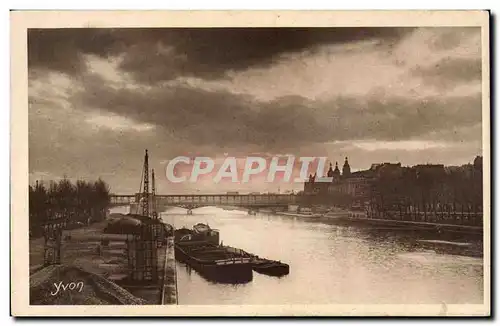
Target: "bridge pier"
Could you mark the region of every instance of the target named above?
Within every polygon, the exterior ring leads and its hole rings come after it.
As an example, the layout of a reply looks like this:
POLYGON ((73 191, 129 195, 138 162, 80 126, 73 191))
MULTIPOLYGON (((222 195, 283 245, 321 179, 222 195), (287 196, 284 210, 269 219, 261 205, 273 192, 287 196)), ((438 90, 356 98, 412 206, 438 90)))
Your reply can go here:
POLYGON ((258 208, 249 208, 248 210, 248 214, 251 215, 256 215, 258 211, 258 208))
POLYGON ((193 213, 192 209, 187 209, 187 215, 192 215, 193 213))

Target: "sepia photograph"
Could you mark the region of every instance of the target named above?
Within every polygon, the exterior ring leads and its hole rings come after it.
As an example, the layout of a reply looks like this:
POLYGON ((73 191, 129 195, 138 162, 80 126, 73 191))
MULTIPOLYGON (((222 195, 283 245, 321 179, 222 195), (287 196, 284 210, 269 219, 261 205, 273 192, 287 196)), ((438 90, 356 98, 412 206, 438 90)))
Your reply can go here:
POLYGON ((12 15, 12 217, 12 289, 13 315, 153 315, 157 316, 234 315, 256 316, 433 315, 489 316, 490 312, 490 188, 489 21, 488 12, 259 12, 232 12, 95 12, 18 12, 12 15))

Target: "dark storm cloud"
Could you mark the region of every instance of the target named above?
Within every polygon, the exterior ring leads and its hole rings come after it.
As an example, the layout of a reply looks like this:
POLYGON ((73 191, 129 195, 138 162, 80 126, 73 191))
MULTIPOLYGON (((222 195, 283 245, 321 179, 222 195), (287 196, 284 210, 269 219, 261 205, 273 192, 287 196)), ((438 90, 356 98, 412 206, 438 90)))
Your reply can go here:
POLYGON ((413 30, 412 28, 201 28, 195 29, 191 28, 107 29, 81 29, 28 30, 28 53, 29 67, 41 67, 71 74, 79 73, 85 65, 81 54, 91 54, 105 57, 124 54, 121 68, 131 73, 142 82, 153 82, 163 80, 169 80, 181 75, 190 75, 205 78, 222 78, 228 70, 241 70, 253 66, 268 65, 281 54, 312 49, 316 46, 324 44, 340 44, 363 40, 379 40, 381 44, 392 44, 413 30), (160 47, 167 51, 159 51, 160 47))
POLYGON ((482 75, 481 58, 470 59, 464 58, 446 58, 441 60, 434 65, 425 67, 420 66, 412 70, 412 74, 437 87, 444 88, 448 88, 456 85, 462 83, 476 82, 481 80, 482 75))
POLYGON ((338 97, 326 102, 314 101, 297 96, 279 98, 269 102, 260 102, 249 96, 239 95, 228 92, 214 92, 182 86, 153 88, 148 91, 135 91, 108 87, 98 79, 86 84, 86 89, 71 99, 75 107, 85 108, 100 108, 142 122, 150 123, 165 129, 177 138, 194 146, 212 145, 217 148, 256 145, 263 149, 273 151, 311 143, 357 139, 400 140, 422 135, 434 131, 472 125, 481 121, 481 95, 470 97, 415 98, 393 97, 388 98, 376 97, 338 97))
POLYGON ((111 54, 117 53, 123 49, 123 45, 111 30, 99 29, 90 29, 82 28, 78 29, 64 28, 59 29, 32 29, 28 30, 28 68, 45 68, 56 71, 71 74, 75 74, 85 70, 85 63, 81 55, 84 54, 91 54, 106 57, 111 54))
POLYGON ((452 27, 448 28, 440 27, 429 28, 428 29, 441 31, 441 33, 438 33, 436 37, 429 42, 430 49, 439 50, 450 50, 455 48, 461 44, 464 39, 478 35, 481 31, 481 27, 452 27))

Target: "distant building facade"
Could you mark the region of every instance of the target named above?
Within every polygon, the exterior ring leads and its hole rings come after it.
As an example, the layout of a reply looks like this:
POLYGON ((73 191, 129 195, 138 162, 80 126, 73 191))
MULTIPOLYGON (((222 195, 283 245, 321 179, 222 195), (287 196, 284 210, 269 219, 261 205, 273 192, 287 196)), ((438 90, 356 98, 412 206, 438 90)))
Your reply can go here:
POLYGON ((320 181, 317 175, 310 175, 308 180, 304 185, 304 195, 316 195, 321 203, 344 206, 363 206, 367 200, 369 200, 371 184, 376 172, 371 169, 364 171, 351 172, 350 164, 346 156, 342 169, 342 174, 336 161, 334 169, 331 163, 326 177, 331 178, 330 182, 320 181))
POLYGON ((483 191, 482 156, 477 156, 471 164, 454 167, 446 167, 441 164, 422 164, 404 168, 400 163, 388 163, 372 164, 370 169, 352 172, 347 157, 345 161, 341 173, 337 162, 334 169, 331 165, 326 175, 332 180, 328 182, 319 182, 318 175, 310 175, 304 186, 304 194, 314 199, 316 203, 353 208, 360 208, 384 216, 395 214, 401 216, 405 214, 424 214, 424 219, 429 214, 439 214, 443 216, 453 213, 481 215, 483 208, 483 191))

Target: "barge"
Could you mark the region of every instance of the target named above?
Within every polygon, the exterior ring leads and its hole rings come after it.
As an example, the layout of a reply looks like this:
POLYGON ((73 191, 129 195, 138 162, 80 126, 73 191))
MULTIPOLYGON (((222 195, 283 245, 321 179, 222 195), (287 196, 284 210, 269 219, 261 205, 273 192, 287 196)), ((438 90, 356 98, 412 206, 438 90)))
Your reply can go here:
POLYGON ((263 274, 270 276, 274 276, 279 277, 284 276, 289 274, 289 265, 281 262, 272 260, 264 259, 257 259, 253 261, 252 267, 254 271, 258 273, 263 274))
POLYGON ((213 230, 207 225, 200 223, 194 226, 192 230, 185 228, 179 229, 175 231, 175 256, 178 261, 184 263, 195 270, 202 276, 210 281, 221 283, 237 284, 250 282, 253 278, 252 269, 251 258, 240 255, 234 251, 218 244, 219 238, 219 234, 217 230, 213 230))
POLYGON ((229 247, 225 247, 227 250, 239 255, 242 257, 246 257, 251 259, 252 268, 255 272, 266 275, 270 276, 281 277, 289 274, 290 270, 289 265, 280 261, 273 260, 260 257, 254 254, 249 253, 237 248, 229 247))
POLYGON ((210 228, 208 224, 199 223, 194 225, 192 229, 182 228, 175 230, 175 243, 200 242, 207 242, 215 245, 219 245, 219 231, 215 229, 210 228))

